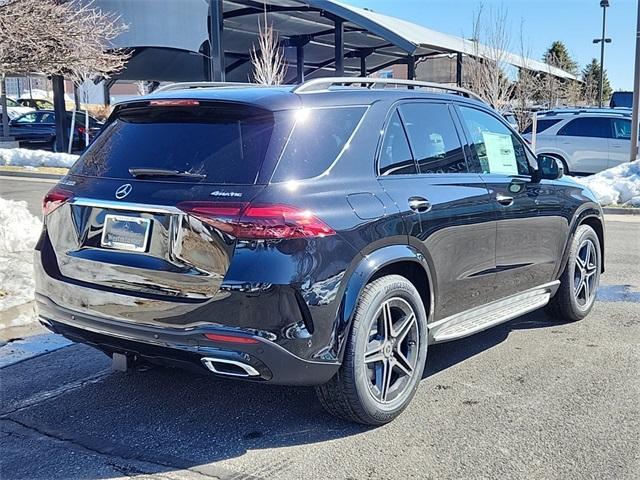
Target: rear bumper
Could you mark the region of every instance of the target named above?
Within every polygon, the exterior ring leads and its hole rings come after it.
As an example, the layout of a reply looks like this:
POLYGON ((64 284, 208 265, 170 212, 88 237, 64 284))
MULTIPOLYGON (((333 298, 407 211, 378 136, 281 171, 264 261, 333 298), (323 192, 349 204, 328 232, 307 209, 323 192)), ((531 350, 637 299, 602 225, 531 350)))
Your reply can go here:
POLYGON ((316 362, 301 359, 273 342, 258 336, 251 336, 258 343, 250 344, 234 344, 211 341, 203 337, 205 333, 229 334, 228 330, 219 329, 212 325, 193 328, 180 328, 158 327, 121 322, 74 311, 61 306, 41 294, 35 294, 40 321, 45 327, 74 341, 91 345, 107 353, 117 352, 146 359, 156 363, 169 364, 209 372, 201 359, 220 359, 222 365, 244 364, 255 374, 245 377, 234 377, 277 384, 296 385, 316 385, 326 383, 336 372, 339 367, 338 363, 316 362))

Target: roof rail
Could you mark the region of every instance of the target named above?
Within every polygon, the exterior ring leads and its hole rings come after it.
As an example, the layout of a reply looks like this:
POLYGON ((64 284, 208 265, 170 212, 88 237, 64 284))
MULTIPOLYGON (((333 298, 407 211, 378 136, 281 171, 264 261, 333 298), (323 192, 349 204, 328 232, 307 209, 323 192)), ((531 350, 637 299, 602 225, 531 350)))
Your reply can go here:
POLYGON ((385 85, 420 88, 426 88, 454 93, 486 103, 480 96, 464 88, 445 85, 436 83, 401 79, 380 78, 358 77, 328 77, 324 78, 316 78, 305 82, 295 87, 292 91, 296 93, 307 93, 316 92, 328 89, 333 86, 350 86, 359 85, 364 86, 369 89, 375 88, 379 85, 387 86, 385 85))
POLYGON ((258 84, 237 82, 177 82, 165 85, 158 88, 151 93, 166 91, 178 90, 183 89, 206 88, 250 87, 263 86, 258 84))
POLYGON ((617 111, 609 108, 568 108, 566 109, 555 109, 539 112, 538 111, 538 116, 572 115, 589 114, 593 114, 614 115, 626 117, 631 115, 631 110, 626 111, 622 109, 617 111))

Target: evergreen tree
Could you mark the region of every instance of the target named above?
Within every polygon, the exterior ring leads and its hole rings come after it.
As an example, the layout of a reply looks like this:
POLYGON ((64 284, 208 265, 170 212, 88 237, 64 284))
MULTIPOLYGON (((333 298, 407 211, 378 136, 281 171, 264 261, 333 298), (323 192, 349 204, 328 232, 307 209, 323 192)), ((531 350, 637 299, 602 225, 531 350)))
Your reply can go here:
POLYGON ((554 41, 543 56, 543 61, 548 64, 566 71, 575 75, 578 73, 578 64, 571 56, 565 44, 561 41, 554 41))
MULTIPOLYGON (((599 83, 601 67, 598 61, 594 58, 590 63, 586 65, 582 72, 582 78, 583 82, 582 89, 582 94, 583 100, 590 104, 594 104, 597 103, 599 92, 599 83)), ((612 90, 605 69, 603 77, 603 102, 608 102, 612 94, 612 90)))

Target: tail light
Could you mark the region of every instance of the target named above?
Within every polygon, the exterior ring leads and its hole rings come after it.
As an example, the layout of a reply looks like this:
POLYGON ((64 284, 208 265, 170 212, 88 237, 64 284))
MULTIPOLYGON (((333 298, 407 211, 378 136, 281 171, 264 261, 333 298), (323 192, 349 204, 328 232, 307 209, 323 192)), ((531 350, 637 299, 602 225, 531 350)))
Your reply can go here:
POLYGON ((242 203, 186 202, 178 204, 179 209, 235 237, 248 240, 263 239, 287 239, 333 236, 336 232, 308 211, 285 205, 254 205, 242 203))
POLYGON ((77 128, 77 130, 80 135, 84 135, 86 131, 87 130, 83 127, 81 126, 77 128))
POLYGON ((43 200, 43 204, 42 208, 44 216, 47 216, 70 199, 72 197, 72 193, 66 190, 61 189, 57 187, 53 187, 45 196, 43 200))

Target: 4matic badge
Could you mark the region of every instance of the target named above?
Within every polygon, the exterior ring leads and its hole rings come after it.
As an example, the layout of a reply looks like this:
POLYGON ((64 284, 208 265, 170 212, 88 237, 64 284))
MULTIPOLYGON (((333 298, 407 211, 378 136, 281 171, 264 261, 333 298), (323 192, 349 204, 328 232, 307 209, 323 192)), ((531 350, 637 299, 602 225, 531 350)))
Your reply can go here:
POLYGON ((239 198, 237 197, 242 197, 243 193, 239 192, 221 191, 217 190, 210 193, 210 196, 219 197, 234 197, 239 198))

